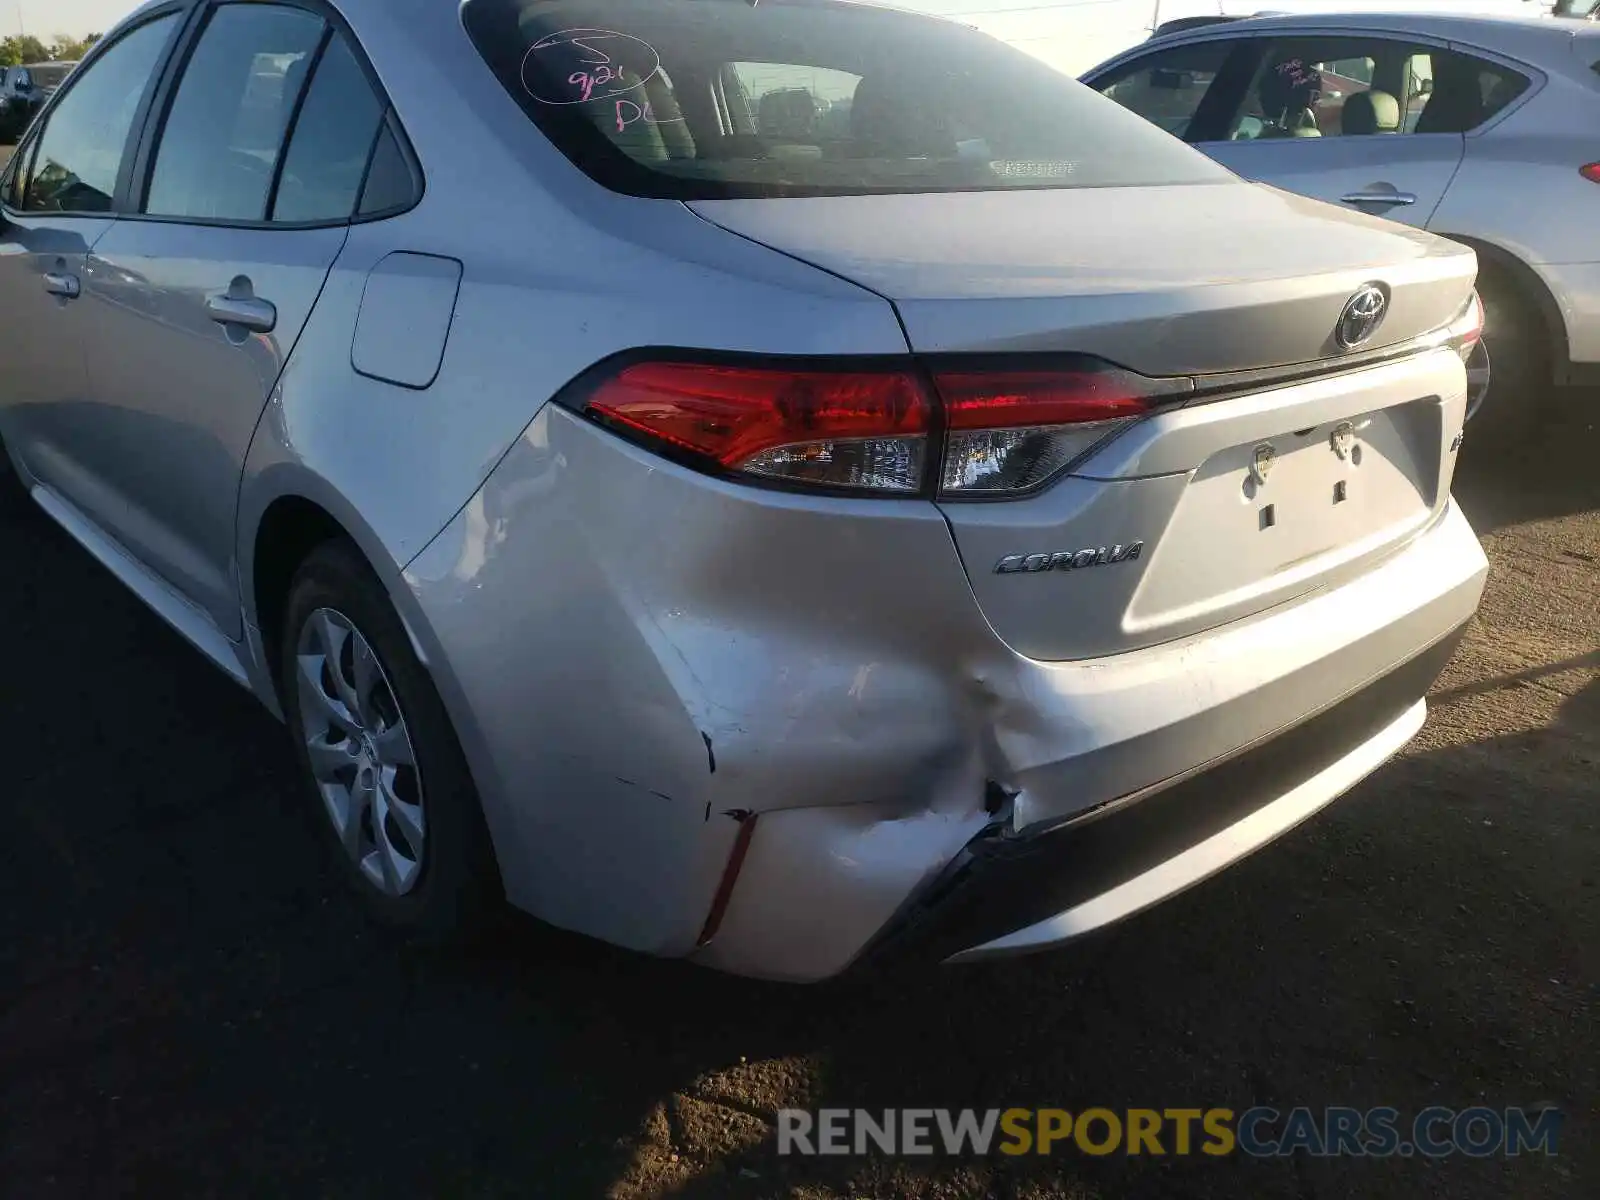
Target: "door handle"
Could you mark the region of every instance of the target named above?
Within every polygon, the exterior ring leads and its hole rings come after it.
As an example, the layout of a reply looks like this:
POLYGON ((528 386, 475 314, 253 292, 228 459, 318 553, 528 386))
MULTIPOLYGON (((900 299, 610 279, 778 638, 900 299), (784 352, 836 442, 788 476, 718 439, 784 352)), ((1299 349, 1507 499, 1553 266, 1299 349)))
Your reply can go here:
POLYGON ((212 320, 220 324, 236 326, 257 333, 270 333, 275 329, 277 321, 277 311, 275 306, 267 301, 252 297, 245 298, 222 294, 209 297, 206 305, 208 314, 212 320))
POLYGON ((60 273, 46 273, 44 277, 45 290, 48 294, 68 299, 77 299, 81 293, 81 284, 79 278, 75 275, 60 273))
POLYGON ((1417 202, 1416 194, 1390 189, 1365 189, 1348 193, 1340 197, 1341 201, 1348 204, 1371 204, 1410 205, 1417 202))

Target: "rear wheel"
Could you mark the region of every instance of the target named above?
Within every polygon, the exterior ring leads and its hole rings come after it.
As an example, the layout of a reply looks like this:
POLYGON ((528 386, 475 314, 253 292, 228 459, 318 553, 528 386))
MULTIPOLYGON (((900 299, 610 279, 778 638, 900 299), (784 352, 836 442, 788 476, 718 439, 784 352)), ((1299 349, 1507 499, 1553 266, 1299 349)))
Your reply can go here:
POLYGON ((492 851, 470 773, 443 706, 381 584, 358 553, 345 542, 329 542, 314 551, 296 575, 288 603, 282 642, 280 685, 296 754, 308 781, 318 821, 335 852, 344 875, 376 917, 403 930, 437 941, 472 931, 495 906, 501 891, 492 851))
POLYGON ((1498 436, 1522 437, 1535 432, 1553 380, 1549 341, 1543 321, 1532 299, 1523 291, 1506 271, 1492 265, 1481 267, 1478 288, 1485 314, 1483 340, 1493 367, 1480 422, 1475 422, 1475 431, 1492 427, 1498 436))

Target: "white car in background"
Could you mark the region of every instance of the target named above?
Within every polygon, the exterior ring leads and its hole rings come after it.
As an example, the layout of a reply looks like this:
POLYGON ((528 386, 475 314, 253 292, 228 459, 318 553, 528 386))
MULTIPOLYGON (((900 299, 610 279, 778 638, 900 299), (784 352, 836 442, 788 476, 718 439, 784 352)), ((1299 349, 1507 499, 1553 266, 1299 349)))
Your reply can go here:
POLYGON ((1375 13, 1260 16, 1179 32, 1141 44, 1086 73, 1083 81, 1188 142, 1244 177, 1444 235, 1475 248, 1480 262, 1479 288, 1487 313, 1485 342, 1494 364, 1494 405, 1502 417, 1525 412, 1540 384, 1600 384, 1600 107, 1600 27, 1590 22, 1531 17, 1375 13))

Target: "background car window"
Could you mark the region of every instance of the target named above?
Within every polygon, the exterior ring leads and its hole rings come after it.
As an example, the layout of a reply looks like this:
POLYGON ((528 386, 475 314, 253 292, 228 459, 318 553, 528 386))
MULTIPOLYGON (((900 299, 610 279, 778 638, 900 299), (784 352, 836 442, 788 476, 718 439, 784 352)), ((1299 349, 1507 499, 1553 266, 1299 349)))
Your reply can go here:
POLYGON ((304 10, 256 4, 234 4, 216 9, 182 77, 163 129, 145 207, 151 215, 254 222, 265 219, 271 186, 283 139, 308 74, 311 58, 324 32, 323 21, 304 10))
POLYGON ((1435 51, 1432 56, 1432 73, 1426 96, 1416 116, 1414 131, 1420 133, 1463 133, 1471 130, 1493 117, 1530 87, 1530 79, 1514 70, 1455 51, 1435 51))
POLYGON ((282 222, 313 222, 349 219, 354 213, 385 109, 344 37, 335 37, 321 58, 291 135, 271 219, 282 222))
POLYGON ((37 142, 38 148, 24 182, 20 208, 26 211, 106 212, 111 208, 118 175, 136 113, 176 24, 176 16, 166 16, 137 27, 106 49, 73 83, 57 105, 37 142))
POLYGON ((1392 67, 1395 78, 1411 47, 1374 38, 1279 38, 1269 42, 1230 127, 1229 137, 1239 141, 1266 138, 1309 138, 1357 133, 1397 132, 1400 128, 1402 113, 1399 99, 1385 87, 1392 67), (1352 117, 1348 131, 1344 120, 1347 103, 1352 117))
POLYGON ((1528 86, 1528 79, 1515 72, 1460 53, 1376 37, 1351 36, 1274 39, 1268 46, 1229 129, 1231 139, 1300 138, 1467 132, 1501 109, 1528 86))
POLYGON ((1105 95, 1178 137, 1185 136, 1198 108, 1214 81, 1235 42, 1211 41, 1172 48, 1139 60, 1137 68, 1116 78, 1101 89, 1105 95))

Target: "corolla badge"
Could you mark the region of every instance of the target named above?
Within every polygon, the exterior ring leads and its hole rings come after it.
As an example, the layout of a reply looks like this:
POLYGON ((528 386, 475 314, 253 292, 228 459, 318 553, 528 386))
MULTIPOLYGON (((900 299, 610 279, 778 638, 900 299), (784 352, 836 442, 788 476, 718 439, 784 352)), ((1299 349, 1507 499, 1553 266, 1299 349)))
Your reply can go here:
POLYGON ((1385 317, 1389 301, 1387 290, 1381 284, 1370 283, 1363 286, 1346 301, 1335 328, 1335 339, 1342 348, 1351 349, 1363 344, 1373 337, 1385 317))
POLYGON ((1012 554, 1001 558, 994 568, 994 573, 1033 573, 1051 571, 1070 571, 1140 560, 1144 549, 1144 542, 1137 541, 1126 545, 1103 546, 1071 551, 1045 552, 1030 554, 1012 554))

